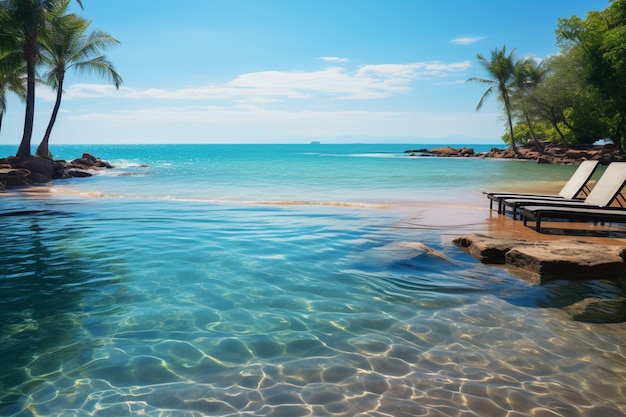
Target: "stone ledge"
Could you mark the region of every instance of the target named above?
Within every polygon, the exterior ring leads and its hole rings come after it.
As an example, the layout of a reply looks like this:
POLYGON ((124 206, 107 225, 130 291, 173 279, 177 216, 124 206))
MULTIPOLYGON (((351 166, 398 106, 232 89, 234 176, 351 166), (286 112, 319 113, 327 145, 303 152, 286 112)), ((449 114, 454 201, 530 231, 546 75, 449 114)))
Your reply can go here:
POLYGON ((626 275, 626 247, 597 244, 573 240, 545 241, 529 241, 514 239, 495 238, 478 234, 470 234, 455 239, 453 243, 466 250, 482 263, 489 264, 501 264, 520 269, 530 274, 524 274, 524 278, 534 283, 542 283, 553 280, 564 279, 570 280, 613 279, 626 275))

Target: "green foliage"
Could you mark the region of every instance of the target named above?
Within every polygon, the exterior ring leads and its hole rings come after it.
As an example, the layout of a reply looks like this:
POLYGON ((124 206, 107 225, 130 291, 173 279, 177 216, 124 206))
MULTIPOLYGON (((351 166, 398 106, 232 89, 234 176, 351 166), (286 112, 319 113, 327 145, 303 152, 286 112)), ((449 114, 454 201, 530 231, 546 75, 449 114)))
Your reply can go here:
MULTIPOLYGON (((31 158, 30 150, 34 121, 36 70, 43 63, 50 63, 49 58, 61 50, 52 48, 52 44, 59 47, 61 38, 72 33, 69 28, 73 25, 74 32, 79 31, 81 35, 89 24, 76 16, 66 14, 71 0, 0 0, 0 102, 0 123, 4 108, 4 94, 10 90, 22 96, 25 90, 25 112, 24 131, 17 155, 21 159, 31 158), (42 49, 48 53, 42 61, 42 49), (82 32, 78 29, 82 27, 82 32)), ((77 69, 90 70, 109 75, 117 87, 122 80, 112 68, 111 64, 97 53, 113 38, 103 40, 110 35, 99 31, 91 41, 92 53, 83 53, 83 58, 90 56, 92 63, 78 62, 73 63, 77 69)), ((58 84, 59 78, 55 76, 47 78, 53 87, 59 87, 62 93, 62 83, 58 84)), ((79 5, 83 6, 81 0, 76 0, 79 5)))
MULTIPOLYGON (((559 129, 564 136, 569 144, 577 144, 573 131, 563 123, 558 123, 558 129, 547 121, 542 120, 533 123, 533 130, 538 141, 545 142, 562 143, 562 138, 558 131, 559 129)), ((521 144, 525 144, 532 143, 534 139, 530 131, 528 124, 524 122, 518 122, 514 127, 514 132, 516 140, 521 144)), ((510 136, 508 132, 502 136, 503 143, 510 143, 510 136)))
POLYGON ((493 51, 491 60, 478 56, 479 62, 492 77, 488 79, 473 78, 469 80, 486 83, 489 87, 479 102, 478 109, 488 95, 498 89, 509 121, 509 131, 501 138, 514 147, 516 142, 525 143, 536 138, 540 140, 559 141, 564 144, 587 144, 606 137, 623 147, 626 143, 626 0, 612 0, 606 10, 589 12, 584 19, 576 16, 560 19, 556 33, 560 53, 541 62, 526 58, 517 61, 511 56, 505 56, 506 47, 493 51))
POLYGON ((595 137, 600 133, 604 133, 615 142, 623 146, 623 142, 626 137, 626 42, 626 0, 613 0, 608 8, 602 11, 596 11, 588 13, 585 20, 574 17, 567 19, 560 19, 557 31, 557 40, 562 47, 567 49, 580 58, 582 74, 588 90, 593 90, 597 97, 593 112, 598 121, 592 128, 603 128, 607 131, 594 133, 595 137))

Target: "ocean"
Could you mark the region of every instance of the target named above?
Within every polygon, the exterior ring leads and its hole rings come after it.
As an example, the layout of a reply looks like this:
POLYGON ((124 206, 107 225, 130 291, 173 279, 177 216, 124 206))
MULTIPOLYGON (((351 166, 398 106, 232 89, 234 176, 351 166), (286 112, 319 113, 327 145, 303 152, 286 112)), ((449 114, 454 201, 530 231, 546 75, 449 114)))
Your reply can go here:
MULTIPOLYGON (((561 308, 587 297, 626 297, 626 280, 530 284, 503 267, 482 265, 451 242, 463 233, 493 233, 503 226, 481 192, 508 189, 559 189, 576 167, 478 158, 440 158, 413 156, 403 151, 432 145, 310 144, 302 145, 120 145, 50 146, 56 159, 75 159, 86 151, 116 166, 93 177, 57 181, 48 186, 0 194, 0 212, 25 213, 0 217, 2 236, 0 259, 0 416, 395 416, 626 416, 626 323, 585 323, 572 320, 561 308)), ((17 150, 3 144, 0 155, 11 155, 17 150)), ((476 151, 488 151, 492 146, 478 145, 476 151)))

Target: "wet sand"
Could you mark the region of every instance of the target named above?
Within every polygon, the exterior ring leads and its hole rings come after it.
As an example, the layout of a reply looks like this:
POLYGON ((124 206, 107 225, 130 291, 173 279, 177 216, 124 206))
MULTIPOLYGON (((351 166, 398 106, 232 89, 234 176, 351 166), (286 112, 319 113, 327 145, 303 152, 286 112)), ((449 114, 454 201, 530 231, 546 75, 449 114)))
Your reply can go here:
MULTIPOLYGON (((572 239, 601 244, 626 246, 626 225, 613 224, 597 225, 590 223, 572 223, 544 222, 544 230, 554 229, 556 233, 538 233, 531 227, 524 226, 522 220, 513 220, 510 215, 503 215, 489 208, 489 200, 482 192, 467 192, 443 201, 428 201, 421 203, 411 203, 405 207, 407 211, 406 226, 421 229, 433 229, 442 231, 442 242, 447 243, 466 233, 479 233, 498 238, 509 238, 535 241, 568 240, 572 239), (569 230, 583 231, 583 233, 565 234, 569 230)), ((17 196, 27 199, 53 198, 59 196, 78 196, 86 198, 103 197, 98 193, 91 194, 77 191, 74 187, 58 184, 12 189, 7 190, 0 195, 17 196)), ((522 185, 517 184, 497 191, 508 192, 547 194, 557 194, 562 186, 561 182, 548 181, 522 185)), ((380 204, 381 208, 394 207, 393 203, 388 205, 380 204)))
MULTIPOLYGON (((478 233, 499 238, 509 238, 535 241, 570 240, 577 240, 608 245, 626 245, 626 225, 612 224, 596 225, 592 223, 556 222, 543 222, 545 230, 553 229, 553 233, 538 233, 531 227, 524 226, 522 220, 515 220, 509 215, 498 214, 497 210, 489 209, 489 200, 483 193, 468 193, 463 196, 463 201, 456 201, 429 203, 413 207, 418 214, 411 215, 406 222, 416 228, 425 229, 442 229, 442 242, 450 242, 463 234, 478 233), (572 233, 575 231, 583 231, 583 233, 572 233), (569 230, 571 234, 564 234, 569 230), (607 236, 611 233, 612 237, 607 236)), ((534 192, 550 194, 557 193, 559 188, 545 187, 538 189, 534 192)), ((516 190, 521 192, 525 190, 516 190)))

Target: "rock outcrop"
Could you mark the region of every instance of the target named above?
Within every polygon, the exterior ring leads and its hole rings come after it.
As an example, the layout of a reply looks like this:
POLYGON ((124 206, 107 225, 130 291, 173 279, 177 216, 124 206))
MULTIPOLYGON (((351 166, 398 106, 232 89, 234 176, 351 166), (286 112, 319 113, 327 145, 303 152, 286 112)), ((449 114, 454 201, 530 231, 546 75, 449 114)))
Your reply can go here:
POLYGON ((575 280, 600 279, 615 279, 626 275, 626 247, 597 244, 573 240, 545 241, 529 241, 514 239, 504 239, 475 234, 470 234, 453 240, 456 245, 466 250, 481 262, 488 264, 502 264, 525 271, 524 277, 534 283, 542 283, 552 280, 560 279, 575 280))
MULTIPOLYGON (((495 238, 477 234, 470 234, 453 240, 456 245, 466 250, 481 262, 488 264, 499 264, 511 267, 511 272, 531 282, 540 284, 552 280, 562 279, 569 280, 616 279, 626 276, 626 247, 597 244, 572 240, 547 241, 528 241, 515 239, 495 238)), ((563 307, 563 311, 569 315, 573 320, 591 323, 621 323, 626 321, 626 297, 620 297, 613 299, 607 298, 587 297, 573 304, 563 307)))
POLYGON ((494 147, 488 152, 474 152, 473 148, 463 147, 459 148, 443 147, 428 149, 425 148, 419 149, 408 150, 404 151, 412 156, 457 157, 474 157, 508 159, 532 160, 538 163, 565 164, 578 164, 585 160, 598 160, 603 165, 607 165, 612 162, 626 161, 626 155, 619 148, 614 145, 589 146, 573 148, 568 149, 559 145, 551 144, 544 144, 542 149, 538 149, 535 145, 526 145, 518 147, 518 151, 516 154, 511 148, 503 149, 494 147))
POLYGON ((7 188, 21 186, 29 186, 35 184, 42 184, 47 183, 55 179, 62 179, 76 177, 88 177, 102 168, 113 168, 113 166, 107 162, 95 157, 88 153, 83 153, 81 157, 73 160, 69 162, 64 160, 53 160, 36 156, 25 160, 20 160, 14 156, 0 159, 0 184, 1 188, 7 188))

